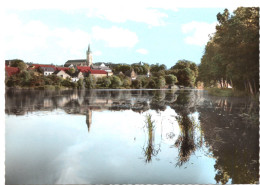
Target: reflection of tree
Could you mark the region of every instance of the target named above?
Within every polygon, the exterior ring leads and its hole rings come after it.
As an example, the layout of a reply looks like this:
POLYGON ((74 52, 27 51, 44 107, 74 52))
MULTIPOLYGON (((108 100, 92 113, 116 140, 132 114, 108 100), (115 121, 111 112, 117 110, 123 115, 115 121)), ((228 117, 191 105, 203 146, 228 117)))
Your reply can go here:
MULTIPOLYGON (((179 115, 177 118, 181 133, 175 144, 179 151, 177 166, 180 166, 187 162, 195 149, 202 145, 203 141, 209 149, 211 154, 216 160, 215 168, 216 172, 215 178, 216 182, 226 183, 231 178, 233 183, 253 183, 258 180, 259 152, 259 132, 259 124, 258 120, 259 116, 259 111, 258 102, 254 102, 245 98, 223 98, 207 96, 203 91, 181 91, 174 92, 165 90, 161 91, 131 91, 125 90, 119 93, 114 91, 106 90, 88 90, 84 91, 70 90, 61 91, 37 90, 26 90, 8 89, 5 95, 5 110, 6 114, 24 115, 26 112, 30 112, 46 110, 50 111, 57 108, 64 109, 67 113, 87 115, 86 122, 90 130, 91 124, 91 113, 87 111, 117 110, 132 110, 138 112, 142 112, 150 109, 155 110, 165 110, 166 106, 170 106, 179 115), (200 141, 198 141, 195 134, 196 126, 189 116, 198 110, 201 130, 200 141), (44 102, 48 103, 47 107, 44 102)), ((146 162, 151 162, 153 156, 157 156, 159 149, 154 149, 154 124, 150 116, 147 116, 146 126, 148 131, 148 138, 144 151, 146 162)))
POLYGON ((151 109, 158 111, 160 110, 163 111, 166 109, 165 98, 165 91, 161 90, 159 91, 154 91, 150 105, 151 107, 151 109))
POLYGON ((215 179, 217 183, 225 184, 232 178, 232 184, 251 183, 258 181, 259 173, 259 141, 258 143, 259 135, 258 131, 259 127, 259 123, 258 120, 254 119, 253 115, 258 115, 258 106, 252 106, 252 101, 242 101, 239 99, 233 99, 233 100, 225 98, 215 98, 210 103, 204 105, 212 105, 210 106, 202 106, 198 109, 200 114, 201 129, 203 130, 205 140, 211 151, 213 156, 216 160, 214 167, 216 171, 215 179), (245 118, 244 115, 250 115, 245 118))
POLYGON ((95 106, 103 109, 119 111, 122 110, 132 110, 140 113, 146 111, 150 109, 158 111, 161 110, 161 111, 165 110, 167 105, 171 105, 176 99, 175 92, 170 90, 150 91, 141 91, 143 90, 136 91, 126 90, 122 91, 118 90, 83 90, 61 90, 57 91, 47 90, 22 90, 12 89, 7 91, 5 96, 6 100, 6 105, 5 110, 7 114, 23 115, 27 112, 46 110, 51 110, 59 108, 64 109, 67 113, 74 114, 85 114, 87 108, 95 106))
POLYGON ((179 152, 177 161, 176 166, 181 166, 185 163, 189 161, 190 157, 195 151, 198 148, 202 146, 202 133, 200 133, 199 139, 195 139, 195 130, 198 126, 193 119, 192 119, 188 116, 195 111, 194 104, 196 95, 194 92, 188 91, 184 91, 178 95, 177 99, 171 106, 175 111, 178 115, 176 118, 179 125, 180 130, 180 134, 174 145, 178 148, 179 152))
POLYGON ((154 144, 154 130, 155 126, 154 125, 154 121, 152 121, 151 116, 149 113, 146 117, 146 122, 145 120, 146 125, 145 126, 148 130, 148 140, 146 148, 143 148, 144 154, 146 158, 145 162, 146 161, 148 163, 152 161, 152 156, 156 156, 159 152, 160 151, 160 147, 157 149, 155 149, 154 144))
POLYGON ((194 124, 188 116, 189 115, 185 114, 177 117, 177 119, 180 129, 181 133, 175 143, 175 146, 179 148, 178 160, 176 164, 176 166, 181 166, 188 161, 191 155, 195 150, 196 148, 194 132, 194 124))

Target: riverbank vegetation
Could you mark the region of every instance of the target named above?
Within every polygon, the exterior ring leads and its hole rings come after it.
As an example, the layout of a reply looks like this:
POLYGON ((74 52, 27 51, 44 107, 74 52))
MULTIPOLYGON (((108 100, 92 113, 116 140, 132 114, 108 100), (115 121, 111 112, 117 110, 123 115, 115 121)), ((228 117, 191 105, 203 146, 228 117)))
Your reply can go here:
MULTIPOLYGON (((232 16, 227 9, 217 15, 218 24, 216 27, 216 33, 212 36, 207 44, 199 66, 199 73, 198 80, 203 82, 205 87, 211 87, 219 84, 220 88, 227 88, 230 84, 234 92, 243 92, 246 94, 256 95, 259 91, 259 8, 243 8, 241 7, 236 9, 232 16)), ((223 93, 227 95, 233 94, 228 89, 220 90, 213 89, 213 90, 208 91, 215 94, 219 94, 223 93)))
MULTIPOLYGON (((82 79, 80 79, 76 82, 74 82, 69 78, 64 79, 53 74, 52 75, 44 76, 42 72, 36 69, 28 68, 24 67, 25 63, 19 59, 16 65, 19 68, 20 72, 9 77, 6 73, 6 86, 9 87, 27 88, 48 89, 76 88, 99 89, 157 89, 168 88, 175 85, 194 87, 196 78, 198 74, 198 68, 195 63, 185 60, 181 60, 177 62, 174 66, 167 70, 166 66, 157 64, 150 65, 146 64, 141 65, 137 64, 133 65, 122 64, 114 65, 113 72, 114 70, 114 75, 110 76, 106 76, 97 78, 91 75, 87 75, 82 79), (140 72, 134 79, 128 76, 126 72, 130 70, 135 70, 140 72), (147 75, 149 69, 150 73, 147 75)), ((67 71, 70 74, 76 73, 75 69, 71 69, 67 71)))
POLYGON ((224 97, 229 97, 231 96, 236 97, 240 97, 247 96, 248 94, 247 92, 239 90, 235 90, 235 92, 233 89, 229 88, 218 88, 214 87, 216 88, 208 88, 204 89, 207 90, 210 95, 224 97))

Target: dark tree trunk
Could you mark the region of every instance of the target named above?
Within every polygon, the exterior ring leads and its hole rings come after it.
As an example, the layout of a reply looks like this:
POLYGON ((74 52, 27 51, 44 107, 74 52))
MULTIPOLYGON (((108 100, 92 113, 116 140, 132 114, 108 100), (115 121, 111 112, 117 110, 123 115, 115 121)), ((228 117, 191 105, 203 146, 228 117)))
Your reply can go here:
POLYGON ((254 95, 254 92, 251 84, 249 80, 248 81, 249 89, 251 94, 254 95))

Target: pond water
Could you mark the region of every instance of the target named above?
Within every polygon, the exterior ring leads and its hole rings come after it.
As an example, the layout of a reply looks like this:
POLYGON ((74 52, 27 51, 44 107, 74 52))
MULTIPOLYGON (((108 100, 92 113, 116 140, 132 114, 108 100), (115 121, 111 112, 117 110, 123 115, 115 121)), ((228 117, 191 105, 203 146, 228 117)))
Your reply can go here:
POLYGON ((225 183, 257 183, 259 176, 259 114, 258 101, 254 101, 247 98, 230 98, 209 96, 206 91, 198 90, 84 90, 49 91, 45 90, 21 90, 14 89, 6 91, 5 99, 6 159, 6 184, 91 184, 154 183, 158 184, 165 183, 171 184, 180 183, 206 184, 225 183))

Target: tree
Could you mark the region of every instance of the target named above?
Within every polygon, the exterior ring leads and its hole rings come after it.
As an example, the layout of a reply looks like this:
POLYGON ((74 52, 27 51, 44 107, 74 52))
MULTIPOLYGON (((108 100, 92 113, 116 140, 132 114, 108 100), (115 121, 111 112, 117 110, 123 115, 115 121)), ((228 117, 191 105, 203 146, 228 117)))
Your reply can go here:
POLYGON ((77 84, 78 88, 82 88, 83 86, 83 79, 81 77, 77 82, 77 84))
POLYGON ((153 72, 157 72, 161 70, 165 71, 166 70, 166 66, 163 64, 159 65, 158 63, 154 65, 153 63, 150 67, 150 71, 153 72))
POLYGON ((158 79, 157 88, 163 88, 165 85, 166 84, 165 79, 163 76, 160 76, 158 79))
POLYGON ((142 87, 142 83, 140 79, 135 79, 137 80, 133 80, 132 83, 132 87, 136 89, 140 89, 142 87))
POLYGON ((90 75, 84 79, 85 81, 85 87, 89 89, 91 89, 95 88, 96 84, 96 80, 95 77, 94 77, 91 75, 90 75))
POLYGON ((177 77, 178 83, 179 85, 188 86, 194 87, 196 79, 196 78, 198 75, 198 68, 196 64, 190 61, 186 60, 179 60, 171 69, 171 73, 172 71, 173 75, 177 77))
POLYGON ((166 75, 165 78, 166 84, 171 85, 173 85, 177 83, 178 81, 177 82, 177 77, 171 74, 170 75, 166 75))
POLYGON ((210 39, 206 46, 199 68, 199 79, 204 82, 205 85, 209 85, 211 81, 220 83, 221 87, 227 87, 228 82, 236 90, 241 90, 253 94, 257 93, 259 90, 258 86, 259 82, 259 76, 258 72, 259 66, 259 8, 244 8, 240 7, 234 11, 234 15, 230 16, 229 12, 226 8, 223 13, 218 13, 217 18, 219 23, 216 27, 216 33, 210 39))
POLYGON ((123 85, 122 83, 123 87, 128 88, 130 88, 132 81, 131 83, 131 78, 127 78, 123 79, 123 85))
POLYGON ((29 83, 31 78, 31 74, 27 71, 22 71, 21 74, 20 72, 18 76, 20 80, 22 86, 26 86, 31 85, 29 83))
POLYGON ((11 66, 12 67, 17 67, 22 71, 26 70, 27 69, 27 65, 25 64, 23 60, 17 59, 13 60, 12 59, 11 66))
POLYGON ((71 69, 67 70, 70 75, 74 74, 76 70, 74 69, 76 68, 69 68, 71 69))
POLYGON ((154 89, 155 87, 156 89, 156 83, 154 79, 151 79, 149 82, 147 87, 150 88, 154 89))
POLYGON ((106 87, 106 88, 110 86, 111 85, 111 81, 110 78, 108 78, 106 77, 103 82, 104 87, 106 87))
POLYGON ((114 75, 110 77, 112 78, 110 79, 111 81, 111 83, 110 88, 111 86, 114 90, 115 89, 119 88, 122 84, 122 83, 119 77, 118 77, 114 75))

